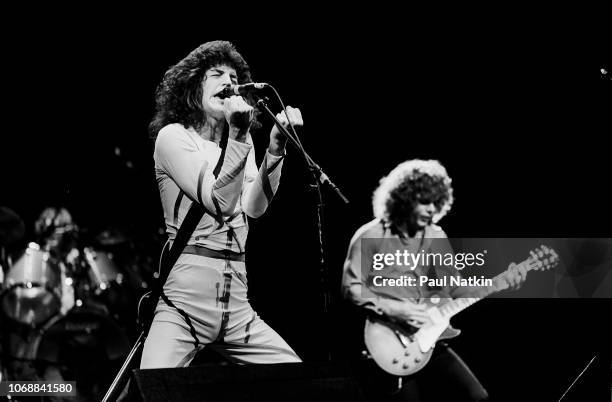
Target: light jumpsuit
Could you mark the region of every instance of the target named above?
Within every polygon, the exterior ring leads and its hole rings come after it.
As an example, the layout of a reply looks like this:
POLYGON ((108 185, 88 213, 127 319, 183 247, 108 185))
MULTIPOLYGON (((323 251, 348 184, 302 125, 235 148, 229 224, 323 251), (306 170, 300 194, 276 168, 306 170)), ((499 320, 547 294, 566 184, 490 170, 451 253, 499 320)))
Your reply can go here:
POLYGON ((173 240, 192 202, 200 202, 207 210, 190 239, 186 248, 171 271, 164 287, 164 293, 174 304, 188 314, 195 330, 196 342, 189 326, 177 310, 160 300, 143 350, 141 368, 179 367, 188 365, 199 350, 205 346, 213 348, 231 361, 239 363, 280 363, 301 361, 291 347, 257 315, 250 305, 247 294, 247 276, 243 257, 248 231, 248 217, 258 218, 265 212, 279 184, 284 156, 275 156, 267 152, 258 172, 251 137, 244 143, 229 139, 224 153, 216 143, 202 139, 193 128, 186 128, 179 124, 170 124, 160 130, 155 145, 154 157, 156 178, 158 183, 169 241, 173 240), (230 254, 236 258, 210 257, 214 254, 230 254), (214 172, 219 161, 221 168, 216 178, 214 172))

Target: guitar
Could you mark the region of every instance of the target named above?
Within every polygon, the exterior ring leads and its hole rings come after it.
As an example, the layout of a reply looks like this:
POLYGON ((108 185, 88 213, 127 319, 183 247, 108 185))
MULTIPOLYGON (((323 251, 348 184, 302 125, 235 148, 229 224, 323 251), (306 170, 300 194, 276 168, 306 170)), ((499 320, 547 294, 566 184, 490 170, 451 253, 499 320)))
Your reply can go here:
MULTIPOLYGON (((433 294, 423 301, 429 306, 428 311, 432 319, 432 323, 417 328, 405 323, 380 316, 371 316, 367 318, 364 330, 364 338, 366 346, 371 356, 380 368, 391 374, 398 376, 405 376, 418 372, 429 362, 437 340, 454 338, 459 335, 460 331, 451 327, 449 322, 450 318, 489 295, 507 288, 508 284, 504 278, 505 272, 493 278, 493 286, 484 288, 476 297, 452 299, 441 295, 433 294)), ((547 270, 557 265, 559 258, 555 250, 542 245, 531 252, 531 256, 520 263, 515 267, 524 266, 526 270, 547 270)))

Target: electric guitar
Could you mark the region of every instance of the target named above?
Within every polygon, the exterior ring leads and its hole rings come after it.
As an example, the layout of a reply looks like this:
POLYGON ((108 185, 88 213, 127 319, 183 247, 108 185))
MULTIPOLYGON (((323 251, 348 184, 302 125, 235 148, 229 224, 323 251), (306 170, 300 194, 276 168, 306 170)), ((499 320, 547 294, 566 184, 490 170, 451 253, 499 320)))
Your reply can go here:
MULTIPOLYGON (((373 315, 367 318, 364 331, 364 338, 366 346, 371 356, 380 368, 391 374, 399 376, 405 376, 418 372, 427 364, 433 352, 435 345, 438 340, 453 338, 459 335, 460 331, 450 326, 450 318, 487 296, 507 288, 508 284, 504 278, 505 272, 492 279, 494 286, 484 287, 477 297, 452 299, 441 295, 433 294, 423 301, 429 306, 428 311, 432 319, 432 323, 417 328, 403 322, 373 315)), ((528 270, 547 270, 557 265, 559 258, 555 250, 542 245, 531 252, 531 256, 517 265, 515 269, 522 265, 528 270)))

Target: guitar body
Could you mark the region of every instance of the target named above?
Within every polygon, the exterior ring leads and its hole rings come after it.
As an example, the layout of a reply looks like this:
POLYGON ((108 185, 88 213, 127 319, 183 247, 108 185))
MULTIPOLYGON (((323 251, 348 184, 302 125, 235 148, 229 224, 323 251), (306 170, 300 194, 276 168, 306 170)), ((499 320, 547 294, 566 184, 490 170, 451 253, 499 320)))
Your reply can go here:
POLYGON ((450 327, 449 321, 442 318, 436 307, 444 304, 445 298, 433 297, 425 302, 430 305, 430 310, 434 324, 417 328, 379 316, 371 316, 367 318, 364 330, 364 340, 368 351, 379 367, 391 374, 399 376, 405 376, 413 374, 422 369, 429 361, 434 350, 435 344, 438 340, 454 338, 460 334, 459 330, 450 327))
MULTIPOLYGON (((452 299, 445 295, 432 294, 423 300, 427 307, 432 323, 419 328, 413 327, 405 323, 390 319, 383 316, 371 316, 367 318, 364 331, 364 341, 371 356, 382 369, 391 374, 399 376, 405 376, 416 373, 424 367, 430 359, 437 341, 455 337, 461 333, 450 326, 450 318, 462 310, 490 294, 508 288, 506 271, 493 278, 494 285, 481 289, 482 291, 470 298, 452 299)), ((555 250, 543 245, 529 252, 531 256, 518 264, 514 264, 507 270, 516 272, 519 268, 523 268, 525 272, 532 270, 547 270, 557 265, 559 261, 559 257, 555 250)))

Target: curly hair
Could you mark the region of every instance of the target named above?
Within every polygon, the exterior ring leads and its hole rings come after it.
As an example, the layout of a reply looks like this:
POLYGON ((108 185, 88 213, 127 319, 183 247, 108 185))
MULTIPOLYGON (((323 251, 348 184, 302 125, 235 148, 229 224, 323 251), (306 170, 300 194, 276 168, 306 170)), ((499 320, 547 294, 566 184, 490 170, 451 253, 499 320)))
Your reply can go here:
MULTIPOLYGON (((236 70, 238 83, 242 84, 252 82, 249 66, 233 45, 226 41, 212 41, 203 44, 191 52, 182 60, 167 70, 155 93, 156 106, 155 115, 149 125, 149 131, 152 137, 156 137, 160 129, 171 123, 179 123, 186 127, 191 126, 199 130, 205 119, 205 113, 202 107, 202 81, 207 70, 215 66, 226 65, 236 70)), ((247 102, 254 105, 254 99, 248 97, 247 102)))
POLYGON ((395 167, 389 174, 381 179, 378 188, 374 191, 372 203, 375 217, 383 220, 396 227, 406 223, 413 212, 417 203, 426 203, 433 202, 436 208, 436 212, 433 217, 433 223, 437 222, 450 211, 453 203, 453 190, 451 184, 452 180, 448 175, 445 168, 436 160, 422 160, 416 159, 404 162, 395 167))

